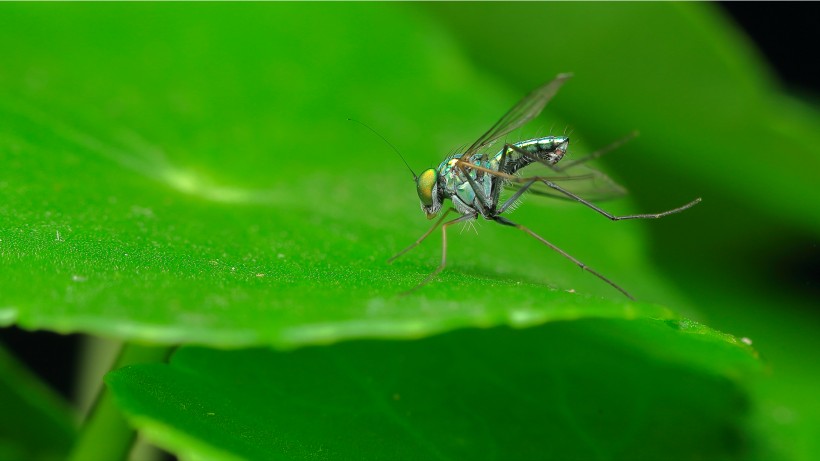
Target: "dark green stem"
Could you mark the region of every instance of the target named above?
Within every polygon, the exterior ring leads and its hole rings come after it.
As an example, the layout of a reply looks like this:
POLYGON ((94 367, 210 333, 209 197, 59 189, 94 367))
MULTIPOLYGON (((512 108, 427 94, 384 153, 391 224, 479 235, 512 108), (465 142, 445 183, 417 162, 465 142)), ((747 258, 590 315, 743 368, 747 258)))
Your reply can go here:
MULTIPOLYGON (((122 460, 127 457, 135 437, 134 431, 126 421, 114 401, 110 392, 103 386, 94 405, 89 413, 78 438, 68 459, 72 461, 107 460, 122 460)), ((113 366, 112 370, 139 363, 145 363, 164 362, 173 348, 167 347, 149 347, 125 342, 118 357, 113 366)))

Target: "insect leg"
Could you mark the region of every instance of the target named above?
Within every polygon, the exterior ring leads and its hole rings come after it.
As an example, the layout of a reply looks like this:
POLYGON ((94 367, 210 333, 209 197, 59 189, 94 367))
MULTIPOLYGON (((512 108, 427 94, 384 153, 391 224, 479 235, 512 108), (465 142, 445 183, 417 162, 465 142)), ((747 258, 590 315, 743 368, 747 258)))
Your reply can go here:
MULTIPOLYGON (((496 211, 497 206, 500 195, 501 189, 503 187, 504 179, 497 176, 493 176, 491 190, 492 212, 495 214, 501 213, 496 211)), ((506 165, 507 155, 508 150, 505 148, 502 153, 499 163, 498 170, 503 172, 506 165)))
POLYGON ((492 219, 503 225, 514 227, 528 234, 538 240, 578 266, 583 270, 591 273, 600 279, 619 291, 631 300, 636 300, 628 292, 601 274, 586 265, 566 252, 545 239, 528 228, 513 222, 501 216, 497 216, 492 219))
POLYGON ((536 179, 532 179, 524 185, 504 202, 498 210, 496 214, 501 214, 510 206, 534 184, 539 180, 536 179))
POLYGON ((447 236, 446 231, 448 227, 454 224, 476 218, 475 213, 470 215, 463 215, 457 218, 447 222, 442 225, 442 257, 440 265, 429 275, 421 282, 413 288, 404 293, 407 294, 416 290, 433 280, 444 268, 446 264, 447 240, 447 236))
POLYGON ((412 244, 387 260, 387 263, 390 264, 395 260, 417 246, 431 234, 444 220, 449 213, 456 210, 453 208, 449 208, 435 223, 431 228, 412 244))
POLYGON ((604 155, 614 150, 638 136, 638 131, 633 131, 626 136, 611 143, 583 157, 566 162, 562 162, 560 165, 556 165, 554 169, 559 172, 567 169, 579 164, 602 157, 604 155))
POLYGON ((542 182, 549 187, 586 206, 613 221, 632 219, 655 219, 680 212, 692 207, 701 202, 702 198, 698 198, 680 207, 662 212, 650 214, 641 214, 621 216, 616 216, 600 208, 586 200, 567 190, 543 177, 539 177, 521 178, 516 176, 501 172, 494 171, 486 168, 468 163, 466 165, 499 177, 507 179, 513 182, 522 183, 530 183, 534 181, 538 181, 542 182))
POLYGON ((649 214, 640 214, 620 216, 616 216, 602 209, 573 193, 550 181, 536 177, 526 179, 540 181, 549 187, 586 206, 613 221, 632 219, 655 219, 680 212, 692 207, 702 201, 700 197, 680 207, 662 212, 649 214))
POLYGON ((486 216, 486 212, 488 208, 492 208, 492 204, 488 202, 488 200, 483 191, 467 171, 465 165, 473 165, 472 163, 460 162, 457 164, 460 171, 466 178, 478 199, 475 203, 477 204, 482 214, 486 216))

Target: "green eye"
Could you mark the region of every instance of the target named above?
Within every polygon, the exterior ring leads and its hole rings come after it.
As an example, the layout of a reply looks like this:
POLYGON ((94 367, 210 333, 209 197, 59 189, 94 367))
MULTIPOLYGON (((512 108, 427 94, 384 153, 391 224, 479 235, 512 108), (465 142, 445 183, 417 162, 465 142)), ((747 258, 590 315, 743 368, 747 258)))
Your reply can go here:
POLYGON ((429 206, 433 205, 433 189, 437 180, 437 173, 435 169, 429 169, 422 172, 417 179, 417 191, 420 199, 424 205, 429 206))

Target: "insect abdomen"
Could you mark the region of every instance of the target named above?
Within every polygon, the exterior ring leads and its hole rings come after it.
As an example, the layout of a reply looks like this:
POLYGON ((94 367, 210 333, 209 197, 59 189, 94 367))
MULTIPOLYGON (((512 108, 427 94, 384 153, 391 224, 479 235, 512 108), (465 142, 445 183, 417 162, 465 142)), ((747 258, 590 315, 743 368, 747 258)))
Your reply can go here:
MULTIPOLYGON (((524 154, 518 150, 509 149, 506 154, 506 159, 503 171, 508 174, 513 174, 520 169, 525 167, 538 160, 553 165, 560 161, 563 156, 566 152, 568 141, 568 137, 558 136, 550 136, 522 141, 512 144, 521 150, 525 151, 528 155, 524 154)), ((499 161, 504 151, 502 150, 495 156, 499 161)))

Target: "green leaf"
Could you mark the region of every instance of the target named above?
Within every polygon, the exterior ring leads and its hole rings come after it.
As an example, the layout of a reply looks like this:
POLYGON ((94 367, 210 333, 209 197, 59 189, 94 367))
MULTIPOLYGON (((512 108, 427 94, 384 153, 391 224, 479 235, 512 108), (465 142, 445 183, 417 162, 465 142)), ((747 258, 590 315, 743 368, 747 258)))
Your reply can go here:
MULTIPOLYGON (((0 306, 0 323, 65 332, 79 331, 153 342, 206 344, 227 347, 269 344, 285 347, 360 337, 416 337, 466 326, 532 325, 558 319, 593 317, 670 317, 670 313, 654 303, 683 305, 646 260, 641 223, 611 223, 587 209, 569 203, 529 204, 513 216, 644 300, 631 304, 619 293, 516 229, 484 225, 479 236, 451 229, 448 269, 433 283, 410 296, 400 295, 429 275, 441 257, 437 234, 391 267, 384 261, 420 236, 429 225, 421 216, 410 178, 398 158, 367 130, 346 120, 349 116, 372 124, 401 147, 414 167, 439 160, 458 144, 469 142, 512 104, 500 85, 488 82, 463 61, 445 34, 404 6, 279 4, 275 5, 197 5, 198 15, 179 5, 3 5, 0 41, 26 36, 18 47, 5 49, 0 74, 0 147, 8 173, 1 182, 0 277, 5 281, 0 306)), ((612 211, 627 211, 625 204, 612 204, 612 211)))
POLYGON ((185 347, 177 352, 169 365, 132 366, 110 373, 105 380, 131 421, 155 442, 184 458, 323 459, 667 459, 672 452, 676 459, 741 459, 748 447, 739 430, 748 403, 737 383, 759 365, 748 346, 727 342, 725 337, 696 324, 652 321, 589 320, 557 323, 526 330, 497 329, 461 331, 413 342, 360 341, 288 352, 266 350, 224 351, 185 347))
MULTIPOLYGON (((110 459, 115 460, 125 459, 130 453, 133 458, 134 454, 132 447, 134 442, 135 432, 123 417, 122 413, 115 403, 111 393, 103 389, 98 396, 83 423, 83 427, 67 458, 69 461, 102 460, 110 459)), ((171 348, 145 346, 134 344, 125 344, 121 350, 114 365, 113 369, 136 364, 153 363, 166 360, 170 352, 171 348)))
MULTIPOLYGON (((512 21, 502 15, 507 6, 474 6, 494 21, 436 24, 425 7, 380 4, 104 5, 0 5, 0 43, 16 44, 0 49, 0 152, 4 173, 0 181, 0 323, 65 332, 80 331, 151 342, 196 343, 222 348, 269 345, 285 348, 357 338, 416 338, 466 327, 531 326, 556 320, 599 318, 677 318, 661 305, 694 313, 674 284, 710 315, 724 300, 692 288, 691 279, 729 265, 696 254, 753 242, 756 216, 777 216, 814 227, 815 216, 798 216, 798 201, 772 212, 779 200, 754 190, 756 214, 734 220, 743 210, 724 197, 745 198, 753 180, 734 189, 740 179, 759 179, 766 158, 757 148, 746 164, 727 152, 746 154, 761 125, 765 136, 777 127, 793 136, 783 149, 805 153, 812 144, 812 110, 796 124, 756 116, 779 107, 747 96, 771 84, 735 55, 744 51, 715 30, 726 26, 690 6, 576 7, 572 5, 509 6, 523 15, 512 21), (629 303, 609 287, 516 230, 485 225, 478 236, 452 229, 447 270, 432 284, 409 296, 400 295, 428 275, 440 259, 438 234, 390 267, 383 262, 426 231, 409 176, 398 158, 371 133, 345 119, 364 120, 399 147, 415 170, 435 165, 458 146, 472 141, 531 87, 567 69, 577 72, 542 118, 520 133, 521 137, 573 123, 573 155, 581 155, 638 127, 644 136, 610 158, 643 205, 605 204, 612 212, 657 211, 704 194, 705 203, 685 214, 650 223, 611 223, 579 205, 529 200, 512 216, 634 293, 643 302, 629 303), (712 64, 730 61, 712 86, 702 74, 691 87, 668 61, 715 47, 725 56, 706 55, 712 64), (671 237, 675 253, 689 257, 683 276, 667 277, 649 258, 660 252, 646 238, 658 227, 671 237), (470 62, 455 41, 470 36, 472 57, 493 39, 510 55, 486 54, 510 72, 491 75, 489 65, 470 62), (648 24, 650 36, 618 62, 618 42, 648 24), (517 34, 531 32, 548 41, 577 37, 579 42, 555 41, 566 53, 547 56, 543 42, 515 40, 517 34), (654 79, 630 79, 638 64, 665 70, 654 79), (620 35, 586 40, 609 23, 625 25, 620 35), (715 215, 744 228, 742 232, 703 224, 715 215), (714 159, 719 171, 701 174, 699 168, 714 159), (524 19, 553 28, 515 27, 524 19), (708 112, 696 95, 717 102, 708 112), (661 49, 639 54, 643 42, 661 49)), ((685 457, 741 458, 747 449, 741 429, 745 401, 739 378, 752 358, 711 331, 696 337, 697 325, 650 322, 564 322, 530 331, 465 331, 410 344, 370 342, 285 353, 268 351, 220 352, 184 348, 172 366, 139 366, 113 373, 109 381, 135 424, 185 457, 272 457, 285 433, 291 452, 320 454, 331 444, 359 458, 366 448, 338 438, 339 427, 364 428, 364 419, 333 427, 325 415, 310 421, 298 403, 270 397, 271 380, 235 382, 234 376, 256 376, 289 382, 328 413, 360 402, 372 410, 379 401, 318 386, 326 381, 354 391, 357 375, 402 376, 402 394, 425 393, 408 431, 384 417, 360 437, 382 434, 416 454, 430 446, 458 458, 464 449, 496 454, 490 442, 523 455, 528 445, 587 458, 683 453, 685 457), (487 408, 479 393, 465 395, 480 418, 449 405, 456 391, 433 392, 439 376, 458 389, 492 392, 487 408), (535 398, 533 407, 517 402, 509 425, 495 380, 535 398), (374 369, 324 366, 335 356, 376 360, 374 369), (435 414, 462 434, 466 445, 442 439, 435 414), (192 401, 218 405, 218 412, 185 413, 192 401), (482 373, 475 356, 506 374, 482 373), (545 393, 533 388, 529 376, 546 377, 545 393), (530 426, 549 436, 530 442, 530 426)), ((810 192, 811 158, 793 183, 774 177, 773 184, 787 196, 810 192)), ((366 455, 394 454, 387 442, 366 455)))
POLYGON ((66 402, 31 373, 1 346, 0 349, 0 460, 41 459, 63 459, 76 436, 76 425, 72 414, 66 402))

